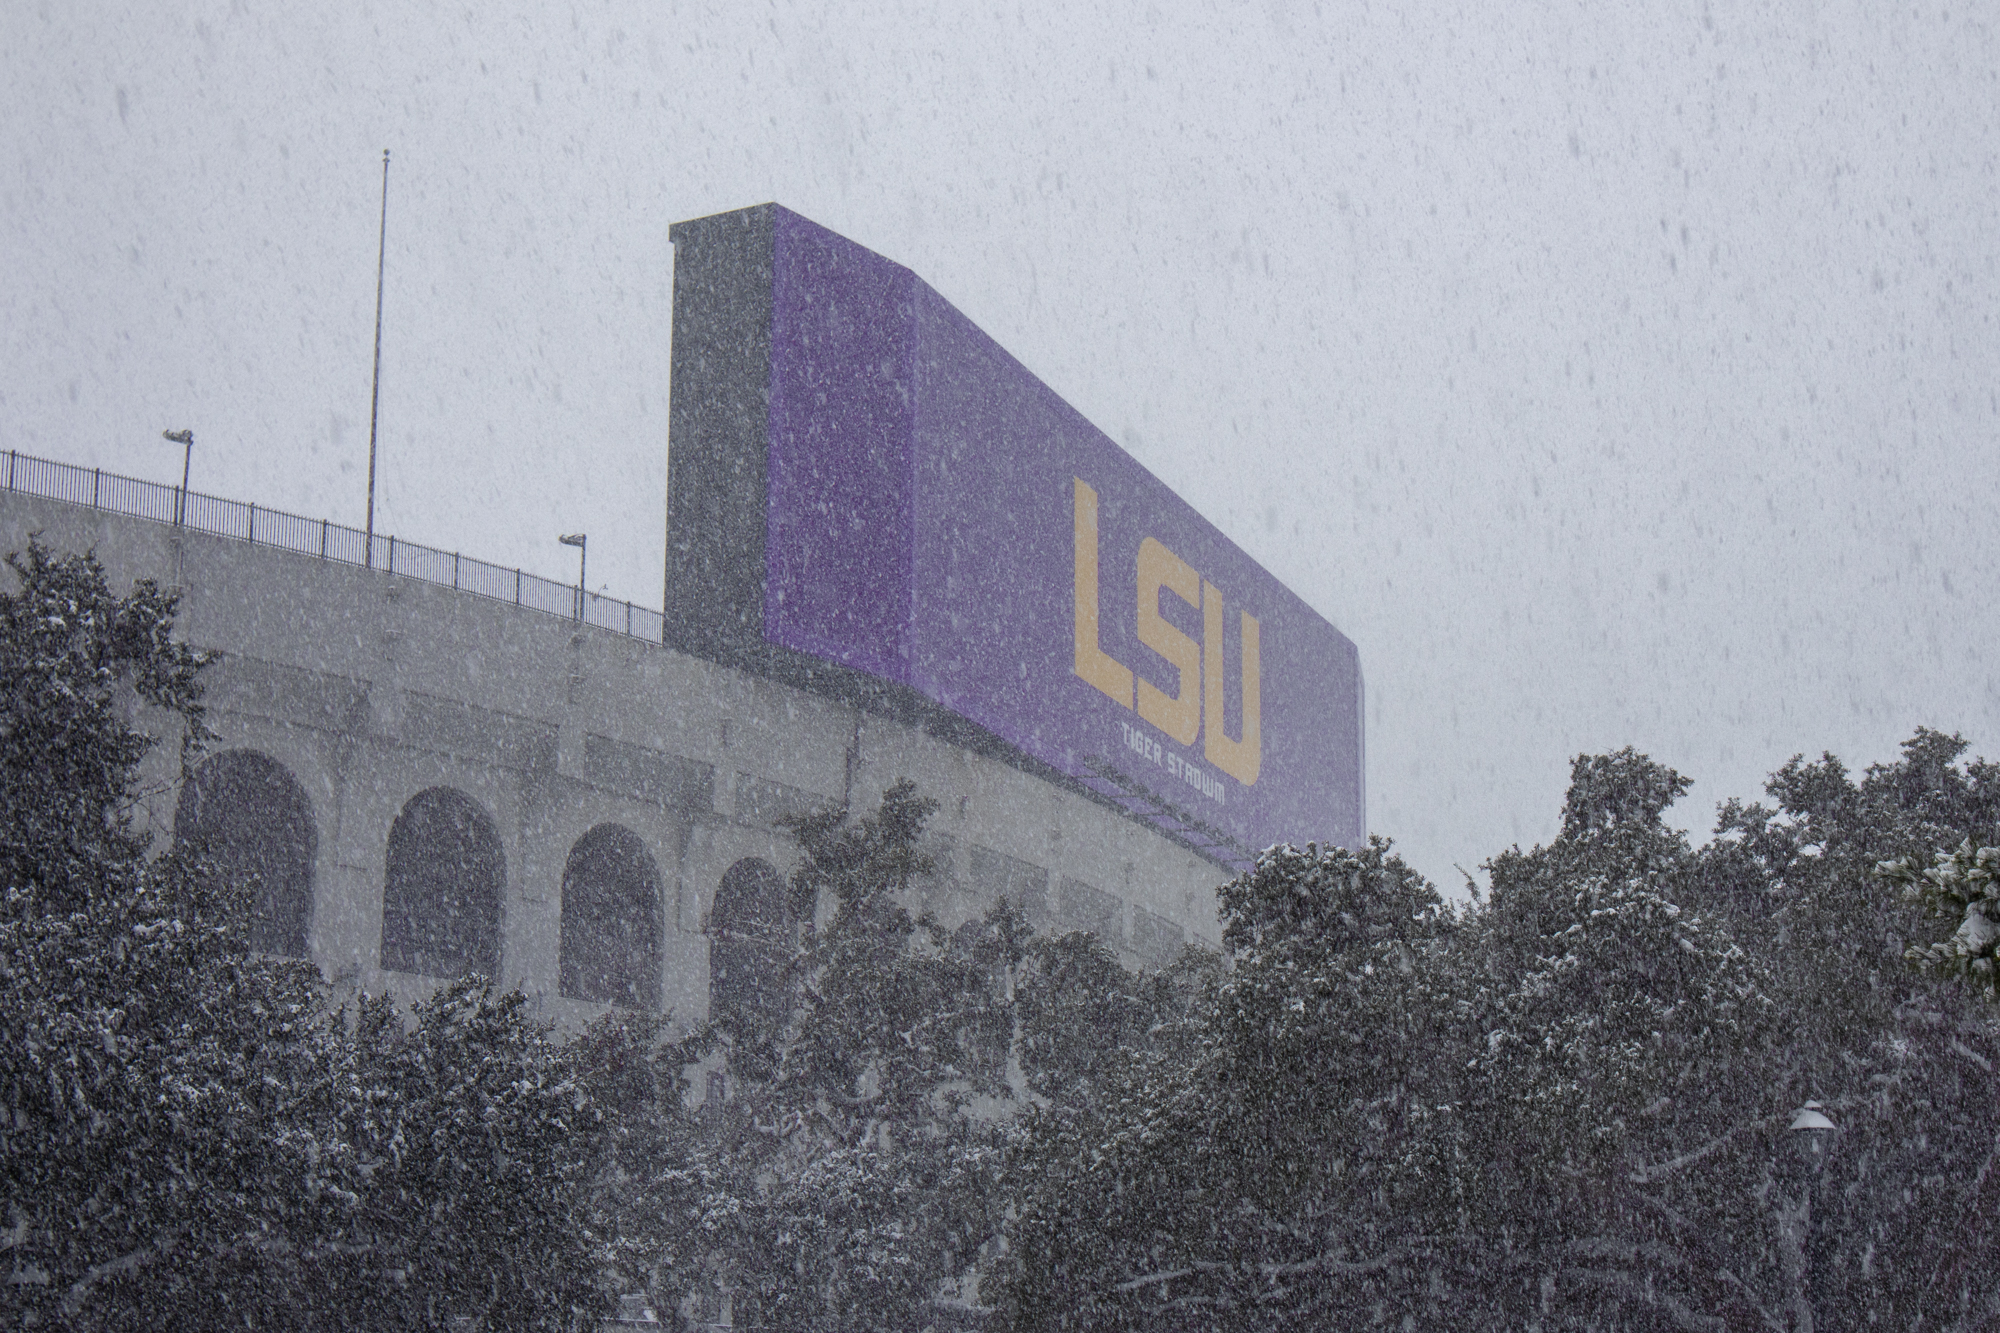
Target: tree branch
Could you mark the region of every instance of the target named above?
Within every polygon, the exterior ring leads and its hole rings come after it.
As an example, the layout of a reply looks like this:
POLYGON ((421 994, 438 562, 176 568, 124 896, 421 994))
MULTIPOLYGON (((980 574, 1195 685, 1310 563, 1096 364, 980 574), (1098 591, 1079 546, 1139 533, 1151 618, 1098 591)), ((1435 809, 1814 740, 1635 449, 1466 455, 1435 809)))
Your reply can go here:
POLYGON ((88 1268, 83 1276, 68 1289, 59 1308, 66 1319, 79 1313, 82 1301, 92 1287, 111 1277, 135 1270, 158 1256, 159 1250, 153 1245, 88 1268))
POLYGON ((1773 1125, 1780 1117, 1774 1116, 1735 1127, 1717 1138, 1688 1153, 1665 1162, 1649 1166, 1638 1166, 1626 1177, 1634 1184, 1645 1184, 1666 1175, 1702 1161, 1720 1151, 1733 1139, 1752 1130, 1761 1130, 1773 1125))
POLYGON ((1691 1333, 1728 1333, 1728 1321, 1722 1316, 1700 1314, 1657 1286, 1642 1286, 1634 1282, 1630 1275, 1621 1272, 1591 1269, 1570 1269, 1564 1274, 1604 1288, 1616 1294, 1655 1308, 1664 1309, 1674 1322, 1675 1327, 1691 1333))

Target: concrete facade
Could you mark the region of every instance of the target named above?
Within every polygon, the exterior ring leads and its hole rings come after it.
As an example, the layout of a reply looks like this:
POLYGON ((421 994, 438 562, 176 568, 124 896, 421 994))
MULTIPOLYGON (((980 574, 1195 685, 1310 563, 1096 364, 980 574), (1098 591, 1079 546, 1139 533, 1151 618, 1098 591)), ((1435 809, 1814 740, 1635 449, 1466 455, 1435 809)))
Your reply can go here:
MULTIPOLYGON (((398 575, 17 492, 0 492, 0 544, 19 551, 34 532, 54 551, 95 551, 118 594, 145 576, 181 590, 180 636, 219 655, 205 678, 216 751, 255 750, 280 764, 305 791, 315 829, 308 953, 338 989, 421 999, 440 979, 383 967, 383 905, 390 830, 414 795, 441 786, 466 794, 489 818, 503 850, 499 979, 528 993, 546 1019, 571 1027, 604 1012, 606 1003, 564 997, 560 986, 565 867, 580 838, 607 822, 635 833, 659 871, 658 1003, 684 1028, 708 1013, 710 945, 705 923, 725 871, 749 857, 789 874, 797 854, 777 819, 819 807, 871 811, 883 789, 905 776, 941 804, 930 831, 941 872, 922 889, 923 903, 948 925, 975 916, 1002 892, 1027 900, 1031 915, 1053 928, 1094 928, 1133 965, 1159 964, 1187 940, 1216 946, 1215 865, 1096 800, 922 724, 624 635, 398 575)), ((178 779, 175 748, 162 745, 148 763, 148 816, 164 844, 172 832, 178 779)))

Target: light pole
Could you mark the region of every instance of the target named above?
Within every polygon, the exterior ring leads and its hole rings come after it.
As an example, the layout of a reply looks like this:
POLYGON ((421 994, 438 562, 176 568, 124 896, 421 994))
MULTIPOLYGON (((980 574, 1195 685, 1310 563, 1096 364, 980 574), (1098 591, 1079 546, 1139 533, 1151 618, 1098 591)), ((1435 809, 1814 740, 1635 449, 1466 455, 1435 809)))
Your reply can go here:
POLYGON ((185 429, 178 431, 163 431, 163 438, 171 442, 180 443, 185 446, 183 479, 177 495, 174 525, 181 527, 184 523, 185 502, 187 495, 191 466, 191 455, 193 436, 191 429, 185 429))
POLYGON ((577 588, 576 617, 579 622, 583 621, 587 563, 587 533, 560 535, 558 539, 561 544, 578 548, 580 554, 579 577, 577 588))
POLYGON ((1815 1333, 1816 1290, 1814 1259, 1812 1206, 1817 1185, 1829 1158, 1837 1128, 1817 1101, 1807 1101, 1799 1108, 1788 1127, 1786 1153, 1799 1177, 1797 1202, 1780 1205, 1779 1216, 1783 1256, 1790 1273, 1794 1314, 1793 1333, 1815 1333))

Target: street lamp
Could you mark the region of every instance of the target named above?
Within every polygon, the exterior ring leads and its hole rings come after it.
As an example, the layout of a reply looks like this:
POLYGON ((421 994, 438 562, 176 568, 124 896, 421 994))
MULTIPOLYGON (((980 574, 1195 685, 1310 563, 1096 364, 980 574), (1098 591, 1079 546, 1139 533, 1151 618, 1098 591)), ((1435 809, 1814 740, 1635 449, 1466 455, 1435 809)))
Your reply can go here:
POLYGON ((190 428, 178 431, 163 431, 163 438, 171 442, 180 443, 185 446, 183 480, 177 495, 175 517, 175 526, 183 526, 184 515, 191 465, 191 454, 193 434, 190 428))
POLYGON ((1815 1264, 1812 1206, 1816 1186, 1828 1160, 1838 1126, 1826 1115, 1820 1102, 1808 1100, 1797 1110, 1787 1130, 1787 1154, 1800 1174, 1798 1202, 1780 1213, 1782 1246, 1787 1267, 1791 1269, 1795 1333, 1814 1333, 1816 1311, 1818 1304, 1815 1277, 1824 1264, 1815 1264))
POLYGON ((578 533, 558 536, 561 544, 578 548, 580 555, 579 578, 577 588, 576 617, 580 623, 583 620, 587 562, 587 534, 578 533))

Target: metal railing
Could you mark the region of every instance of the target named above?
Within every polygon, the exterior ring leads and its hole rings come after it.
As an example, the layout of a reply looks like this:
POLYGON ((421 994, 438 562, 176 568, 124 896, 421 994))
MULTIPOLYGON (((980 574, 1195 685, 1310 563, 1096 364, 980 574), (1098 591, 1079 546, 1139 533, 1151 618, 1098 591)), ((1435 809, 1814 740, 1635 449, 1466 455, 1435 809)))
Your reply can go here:
POLYGON ((366 533, 323 519, 311 519, 258 505, 189 492, 182 501, 180 488, 7 451, 4 460, 4 489, 174 525, 178 509, 185 527, 208 534, 248 541, 358 567, 369 566, 394 574, 525 607, 656 643, 664 642, 664 618, 662 612, 452 552, 380 535, 373 538, 372 560, 366 533))

